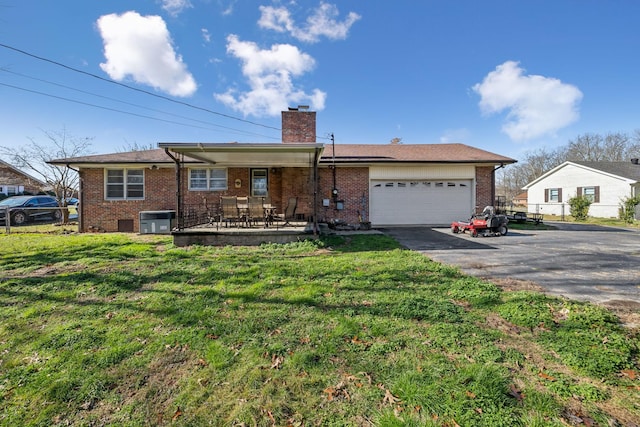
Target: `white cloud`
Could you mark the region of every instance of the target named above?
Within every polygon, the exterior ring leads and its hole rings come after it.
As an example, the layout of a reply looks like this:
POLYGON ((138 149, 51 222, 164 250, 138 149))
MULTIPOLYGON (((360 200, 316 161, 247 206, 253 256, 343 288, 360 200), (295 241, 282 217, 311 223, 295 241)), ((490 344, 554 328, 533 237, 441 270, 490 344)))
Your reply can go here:
POLYGON ((180 56, 174 51, 171 38, 163 19, 158 16, 142 16, 135 12, 130 11, 120 15, 115 14, 105 15, 98 19, 97 26, 103 39, 106 63, 101 63, 100 67, 112 78, 117 81, 121 81, 130 75, 137 83, 148 85, 175 96, 188 96, 193 94, 197 88, 194 78, 188 71, 180 56))
POLYGON ((474 85, 472 89, 482 97, 479 103, 482 112, 486 114, 493 114, 508 110, 507 119, 501 130, 513 140, 518 141, 527 140, 554 133, 579 119, 578 107, 583 95, 577 87, 564 83, 557 79, 538 75, 524 75, 524 70, 520 68, 518 62, 507 61, 488 74, 481 83, 474 85))
POLYGON ((288 9, 284 7, 260 6, 261 16, 257 24, 262 28, 273 30, 281 33, 288 32, 295 38, 301 41, 311 43, 319 41, 320 37, 323 36, 333 40, 346 39, 349 31, 352 25, 362 17, 351 11, 343 21, 337 21, 336 19, 339 15, 338 8, 334 5, 322 2, 312 15, 308 17, 304 25, 297 26, 288 9))
POLYGON ((188 8, 192 8, 193 6, 189 0, 161 0, 162 5, 162 9, 163 9, 170 15, 174 17, 180 14, 183 10, 188 8))
POLYGON ((242 73, 247 79, 251 91, 239 93, 232 89, 222 94, 214 94, 215 98, 229 107, 246 115, 263 116, 275 116, 291 105, 308 104, 313 110, 323 110, 327 94, 315 88, 312 93, 308 94, 294 86, 292 79, 312 70, 315 65, 314 59, 309 55, 300 51, 297 47, 286 44, 273 45, 269 50, 260 49, 255 43, 251 42, 240 41, 236 35, 230 35, 227 39, 227 52, 242 61, 242 73))
POLYGON ((203 39, 206 43, 210 43, 211 39, 211 35, 208 29, 204 28, 201 29, 201 34, 203 38, 203 39))

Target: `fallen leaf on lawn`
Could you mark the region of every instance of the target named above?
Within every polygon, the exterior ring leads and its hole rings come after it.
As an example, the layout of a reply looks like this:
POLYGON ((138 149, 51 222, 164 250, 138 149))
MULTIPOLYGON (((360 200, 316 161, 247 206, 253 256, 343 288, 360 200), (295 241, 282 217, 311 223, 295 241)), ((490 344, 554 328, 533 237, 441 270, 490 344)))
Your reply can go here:
POLYGON ((183 413, 180 408, 181 407, 178 407, 172 418, 173 421, 177 420, 179 417, 183 415, 183 413))
POLYGON ((272 336, 281 334, 283 332, 279 329, 276 329, 268 333, 268 336, 272 336))
POLYGON ((475 399, 476 398, 476 394, 472 392, 467 390, 468 391, 465 391, 466 396, 472 399, 475 399))
POLYGON ((551 381, 555 381, 555 378, 541 371, 538 374, 539 377, 546 380, 551 381))
POLYGON ((200 358, 197 362, 198 365, 201 366, 205 367, 209 365, 208 364, 204 359, 200 358))
POLYGON ((284 360, 284 358, 280 356, 278 356, 274 354, 273 356, 272 354, 272 362, 271 369, 279 369, 281 366, 284 360))
POLYGON ((327 393, 327 398, 330 402, 331 401, 334 399, 335 393, 335 389, 332 388, 332 387, 328 387, 322 391, 325 393, 327 393))
POLYGON ((637 376, 636 372, 630 369, 626 369, 621 371, 621 375, 624 376, 628 377, 629 379, 634 380, 638 377, 637 376))
POLYGON ((219 336, 217 335, 211 334, 207 334, 206 336, 208 339, 215 340, 219 338, 219 336))
POLYGON ((483 412, 482 408, 476 408, 474 409, 478 414, 482 414, 483 412))
POLYGON ((402 400, 396 397, 387 389, 385 389, 385 395, 383 399, 383 404, 388 404, 392 405, 397 403, 401 401, 402 400))

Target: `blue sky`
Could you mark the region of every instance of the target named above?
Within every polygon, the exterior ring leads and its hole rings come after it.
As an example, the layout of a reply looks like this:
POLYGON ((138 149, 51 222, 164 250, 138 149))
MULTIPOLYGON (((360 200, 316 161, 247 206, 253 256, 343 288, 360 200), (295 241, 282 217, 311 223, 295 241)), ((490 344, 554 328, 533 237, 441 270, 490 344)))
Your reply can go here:
POLYGON ((385 144, 397 137, 407 144, 459 142, 518 159, 525 152, 562 145, 583 133, 632 132, 640 127, 640 28, 637 24, 640 2, 636 0, 552 0, 362 1, 145 0, 101 1, 0 0, 0 146, 18 147, 33 140, 46 144, 44 132, 62 131, 79 138, 91 137, 93 153, 107 153, 164 142, 279 142, 280 111, 290 106, 307 105, 317 112, 317 133, 321 143, 333 132, 336 143, 385 144))

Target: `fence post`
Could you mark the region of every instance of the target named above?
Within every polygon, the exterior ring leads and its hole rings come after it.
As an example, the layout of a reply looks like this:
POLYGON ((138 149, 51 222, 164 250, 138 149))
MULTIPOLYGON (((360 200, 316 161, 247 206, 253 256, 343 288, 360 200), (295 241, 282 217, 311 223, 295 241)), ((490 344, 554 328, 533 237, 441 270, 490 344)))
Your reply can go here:
POLYGON ((9 207, 5 207, 5 223, 6 233, 9 234, 10 234, 10 222, 9 207))

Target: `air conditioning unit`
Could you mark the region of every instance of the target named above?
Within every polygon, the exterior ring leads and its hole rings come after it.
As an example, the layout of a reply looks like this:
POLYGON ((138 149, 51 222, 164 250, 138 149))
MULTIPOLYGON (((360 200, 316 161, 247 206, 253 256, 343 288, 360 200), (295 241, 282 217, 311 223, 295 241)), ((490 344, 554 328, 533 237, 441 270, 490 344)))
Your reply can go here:
POLYGON ((169 234, 175 225, 176 211, 172 210, 164 210, 162 211, 143 211, 139 212, 140 222, 140 234, 169 234))

